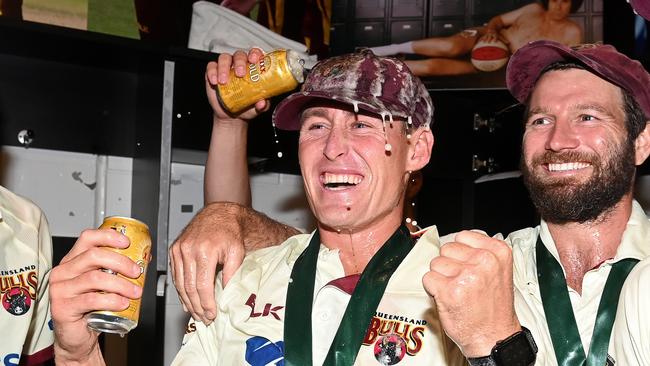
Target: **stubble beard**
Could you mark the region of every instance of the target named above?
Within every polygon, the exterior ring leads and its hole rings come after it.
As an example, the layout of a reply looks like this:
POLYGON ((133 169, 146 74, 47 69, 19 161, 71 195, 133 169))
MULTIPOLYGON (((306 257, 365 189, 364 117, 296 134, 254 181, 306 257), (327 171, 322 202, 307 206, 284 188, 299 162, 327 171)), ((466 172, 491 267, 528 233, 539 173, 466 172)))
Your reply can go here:
POLYGON ((549 223, 562 224, 573 222, 582 223, 596 221, 600 218, 604 218, 613 209, 623 196, 631 191, 635 172, 634 160, 635 156, 634 143, 627 139, 621 148, 611 148, 606 162, 595 154, 589 154, 577 152, 569 152, 557 153, 548 151, 541 155, 535 156, 530 167, 522 157, 521 166, 525 185, 528 189, 532 201, 543 219, 549 223), (579 182, 575 178, 545 179, 535 173, 534 168, 550 162, 554 163, 573 162, 577 161, 588 162, 592 165, 593 172, 590 178, 584 182, 579 182))

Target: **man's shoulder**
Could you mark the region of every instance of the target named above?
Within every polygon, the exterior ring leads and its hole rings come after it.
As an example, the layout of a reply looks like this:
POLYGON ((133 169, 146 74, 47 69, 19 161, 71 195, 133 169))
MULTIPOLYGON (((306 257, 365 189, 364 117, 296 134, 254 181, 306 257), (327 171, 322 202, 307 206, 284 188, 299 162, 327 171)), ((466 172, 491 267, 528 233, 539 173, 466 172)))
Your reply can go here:
POLYGON ((583 40, 583 28, 575 21, 568 18, 564 20, 563 27, 564 43, 572 46, 584 41, 583 40))
POLYGON ((505 241, 512 247, 526 247, 534 245, 536 241, 537 237, 539 233, 539 226, 535 227, 530 227, 522 229, 512 232, 506 237, 505 241))
POLYGON ((642 260, 634 267, 632 272, 630 273, 629 278, 638 278, 640 283, 650 283, 650 257, 642 260))
POLYGON ((547 11, 539 2, 534 2, 523 6, 522 8, 532 11, 544 12, 547 11))
MULTIPOLYGON (((519 16, 524 16, 539 15, 543 14, 547 11, 546 10, 541 4, 537 2, 533 2, 533 3, 528 4, 518 8, 519 16)), ((521 19, 524 20, 526 19, 521 19)))
POLYGON ((279 259, 289 259, 293 257, 297 258, 307 246, 311 237, 311 234, 298 234, 290 237, 281 244, 252 251, 246 255, 244 262, 261 263, 270 262, 279 259))
POLYGON ((0 214, 5 215, 10 215, 19 221, 23 223, 38 225, 41 219, 42 211, 37 205, 30 200, 26 198, 14 193, 2 186, 0 186, 0 214))

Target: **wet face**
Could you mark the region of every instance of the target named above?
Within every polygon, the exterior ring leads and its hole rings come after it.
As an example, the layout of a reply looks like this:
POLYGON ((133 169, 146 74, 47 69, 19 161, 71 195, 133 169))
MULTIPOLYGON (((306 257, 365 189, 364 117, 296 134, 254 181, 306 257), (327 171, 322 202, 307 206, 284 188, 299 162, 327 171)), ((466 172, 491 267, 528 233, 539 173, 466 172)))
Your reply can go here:
POLYGON ((562 20, 568 17, 569 13, 570 15, 571 5, 572 5, 570 0, 549 0, 548 5, 547 11, 549 16, 554 20, 562 20))
POLYGON ((616 86, 584 70, 570 69, 559 71, 551 71, 543 75, 537 83, 531 97, 523 141, 522 168, 525 181, 534 203, 545 220, 557 223, 592 221, 614 206, 625 194, 630 192, 635 170, 635 153, 634 142, 629 140, 626 129, 621 90, 616 86))
POLYGON ((308 200, 321 227, 337 230, 348 230, 354 232, 365 229, 380 222, 401 222, 403 199, 409 170, 417 170, 419 165, 425 165, 429 158, 422 164, 413 162, 414 145, 413 141, 417 139, 416 134, 409 140, 404 132, 403 122, 383 122, 379 116, 363 112, 356 114, 347 105, 330 103, 307 108, 302 115, 302 124, 299 141, 299 158, 308 200), (390 152, 386 148, 386 143, 390 144, 390 152))

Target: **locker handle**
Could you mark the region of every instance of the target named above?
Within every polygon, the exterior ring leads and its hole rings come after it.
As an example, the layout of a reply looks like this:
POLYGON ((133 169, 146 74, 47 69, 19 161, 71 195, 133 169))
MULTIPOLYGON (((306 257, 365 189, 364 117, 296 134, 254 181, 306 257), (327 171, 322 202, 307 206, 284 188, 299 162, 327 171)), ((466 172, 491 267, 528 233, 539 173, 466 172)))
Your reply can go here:
POLYGON ((449 23, 447 23, 443 25, 443 28, 448 29, 453 28, 453 24, 449 23))
POLYGON ((406 24, 402 26, 402 29, 411 29, 411 25, 410 24, 406 24))
POLYGON ((364 31, 368 31, 373 30, 373 26, 369 25, 365 25, 367 26, 364 26, 364 31))
POLYGON ((158 297, 164 297, 165 295, 165 290, 167 275, 165 274, 160 274, 157 280, 156 291, 157 298, 158 297))

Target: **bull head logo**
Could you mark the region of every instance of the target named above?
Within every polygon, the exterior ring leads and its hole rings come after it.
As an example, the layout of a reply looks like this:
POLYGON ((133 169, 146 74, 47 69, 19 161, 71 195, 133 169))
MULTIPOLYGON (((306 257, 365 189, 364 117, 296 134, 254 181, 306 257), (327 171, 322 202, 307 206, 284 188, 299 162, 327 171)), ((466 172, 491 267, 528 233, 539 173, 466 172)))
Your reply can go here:
POLYGON ((15 287, 6 292, 2 300, 3 307, 10 313, 18 316, 27 313, 31 305, 31 300, 26 290, 19 287, 15 287))

